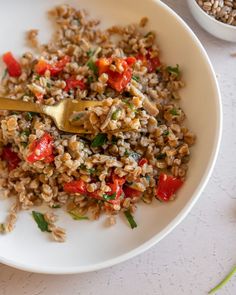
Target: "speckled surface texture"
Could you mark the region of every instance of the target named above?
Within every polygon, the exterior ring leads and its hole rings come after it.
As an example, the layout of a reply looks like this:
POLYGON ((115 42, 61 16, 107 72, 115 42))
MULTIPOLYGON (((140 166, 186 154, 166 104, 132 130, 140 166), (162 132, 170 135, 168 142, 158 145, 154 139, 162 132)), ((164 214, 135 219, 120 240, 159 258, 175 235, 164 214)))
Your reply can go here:
MULTIPOLYGON (((236 52, 236 45, 218 40, 205 33, 192 18, 186 4, 185 0, 164 0, 170 6, 187 22, 197 35, 206 49, 216 71, 222 92, 224 120, 223 137, 220 152, 214 172, 205 190, 197 204, 185 220, 170 234, 152 249, 137 257, 119 265, 97 272, 78 275, 55 276, 34 274, 20 271, 0 264, 0 295, 65 295, 86 294, 139 295, 169 295, 190 294, 197 295, 206 294, 236 263, 236 158, 236 135, 235 131, 236 105, 236 57, 230 57, 231 53, 236 52)), ((236 294, 236 277, 216 294, 236 294)))

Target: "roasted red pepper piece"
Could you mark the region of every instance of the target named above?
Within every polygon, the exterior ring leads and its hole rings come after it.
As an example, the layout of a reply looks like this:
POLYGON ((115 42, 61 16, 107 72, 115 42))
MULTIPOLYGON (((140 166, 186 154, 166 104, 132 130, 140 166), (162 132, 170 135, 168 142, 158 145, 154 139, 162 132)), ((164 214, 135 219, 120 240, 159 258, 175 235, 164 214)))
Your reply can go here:
POLYGON ((31 163, 33 163, 40 160, 44 160, 47 163, 49 163, 53 161, 54 160, 53 151, 53 139, 51 135, 47 133, 45 133, 40 139, 36 140, 31 144, 30 148, 31 154, 27 157, 27 161, 31 163))
MULTIPOLYGON (((122 187, 123 186, 119 185, 119 182, 120 181, 116 180, 112 183, 111 183, 106 184, 110 187, 111 191, 107 193, 107 195, 111 195, 115 194, 115 200, 119 199, 122 193, 123 192, 122 187)), ((111 201, 113 201, 112 199, 111 201)))
POLYGON ((64 56, 64 57, 60 59, 60 60, 53 64, 49 64, 47 61, 43 60, 42 59, 38 61, 38 62, 35 66, 35 72, 40 75, 44 75, 47 69, 48 70, 49 70, 51 74, 51 76, 55 76, 59 74, 64 68, 69 61, 70 63, 71 58, 68 56, 64 56))
POLYGON ((156 57, 151 57, 151 52, 149 51, 145 56, 141 54, 139 54, 136 56, 137 60, 141 60, 143 64, 147 67, 149 73, 154 72, 155 72, 157 68, 161 65, 161 63, 159 59, 159 57, 155 56, 156 57))
POLYGON ((148 160, 145 158, 141 158, 138 163, 139 166, 143 166, 144 164, 148 163, 148 160))
POLYGON ((122 66, 124 70, 123 71, 122 73, 117 72, 110 69, 110 66, 113 61, 113 59, 111 58, 102 58, 98 60, 97 60, 96 64, 98 68, 99 75, 106 73, 108 74, 108 84, 114 89, 119 92, 122 92, 127 85, 130 81, 132 77, 132 70, 131 65, 133 65, 136 60, 135 58, 131 57, 125 59, 119 58, 114 59, 114 61, 117 66, 122 66))
POLYGON ((70 193, 74 193, 87 194, 86 183, 81 179, 82 180, 77 180, 69 182, 64 184, 64 191, 70 193))
POLYGON ((123 189, 125 196, 125 197, 130 198, 137 197, 141 197, 142 193, 142 192, 139 191, 128 186, 124 186, 123 189))
POLYGON ((161 200, 167 202, 170 200, 170 199, 183 184, 183 181, 180 179, 164 173, 161 173, 159 177, 158 186, 157 184, 156 193, 156 197, 161 200))
POLYGON ((122 186, 126 181, 125 177, 121 177, 117 176, 114 172, 112 175, 112 181, 115 182, 117 181, 120 186, 122 186))
POLYGON ((68 92, 70 89, 79 88, 82 90, 83 90, 87 87, 86 86, 83 80, 77 80, 76 78, 72 77, 68 78, 65 82, 66 82, 66 87, 63 89, 68 92))
POLYGON ((20 161, 21 161, 16 152, 12 151, 12 150, 9 146, 3 148, 1 156, 2 160, 6 161, 9 171, 14 170, 19 165, 20 161))
POLYGON ((3 56, 3 60, 7 67, 8 72, 11 77, 18 77, 20 76, 22 72, 20 63, 15 59, 11 52, 6 52, 3 56))

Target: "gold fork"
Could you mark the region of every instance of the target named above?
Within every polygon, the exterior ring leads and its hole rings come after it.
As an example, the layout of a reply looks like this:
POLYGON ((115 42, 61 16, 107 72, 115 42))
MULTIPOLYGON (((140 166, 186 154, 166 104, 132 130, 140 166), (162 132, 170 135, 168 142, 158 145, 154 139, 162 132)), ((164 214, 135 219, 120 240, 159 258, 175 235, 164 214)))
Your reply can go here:
MULTIPOLYGON (((22 100, 15 100, 7 98, 0 98, 0 110, 21 111, 28 112, 32 112, 44 114, 50 116, 53 120, 58 129, 70 133, 78 133, 83 134, 87 133, 88 134, 93 132, 91 131, 82 129, 81 127, 72 124, 70 119, 73 113, 85 111, 87 108, 92 107, 102 106, 102 101, 80 101, 67 99, 61 101, 57 104, 52 106, 21 101, 22 100)), ((117 129, 108 132, 113 133, 124 131, 129 131, 132 129, 117 129)))

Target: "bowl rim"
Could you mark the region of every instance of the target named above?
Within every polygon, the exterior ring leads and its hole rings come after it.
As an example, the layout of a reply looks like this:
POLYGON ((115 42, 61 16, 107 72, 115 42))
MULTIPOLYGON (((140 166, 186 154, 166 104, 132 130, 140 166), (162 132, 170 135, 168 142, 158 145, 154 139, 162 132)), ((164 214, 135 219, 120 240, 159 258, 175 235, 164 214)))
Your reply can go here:
POLYGON ((6 265, 22 270, 36 273, 47 274, 54 274, 58 275, 84 273, 100 270, 123 262, 140 254, 149 249, 165 237, 187 216, 199 198, 205 187, 211 175, 215 165, 219 150, 222 134, 222 107, 220 90, 212 64, 203 46, 195 34, 180 16, 166 4, 158 0, 149 0, 150 2, 154 2, 156 5, 161 7, 177 20, 180 25, 187 31, 192 38, 194 42, 201 52, 203 57, 208 65, 211 74, 211 78, 215 86, 216 96, 215 94, 216 102, 216 116, 217 124, 216 128, 214 148, 212 149, 210 158, 204 174, 190 199, 174 219, 160 232, 155 235, 144 243, 126 253, 99 263, 86 266, 60 267, 39 267, 23 263, 15 262, 13 260, 6 258, 0 256, 0 262, 6 265))
POLYGON ((226 23, 224 23, 216 19, 212 16, 208 15, 198 4, 196 0, 188 0, 189 5, 193 5, 194 6, 200 11, 201 11, 202 15, 203 15, 215 24, 218 25, 222 25, 226 29, 235 30, 236 32, 236 26, 231 25, 226 23))

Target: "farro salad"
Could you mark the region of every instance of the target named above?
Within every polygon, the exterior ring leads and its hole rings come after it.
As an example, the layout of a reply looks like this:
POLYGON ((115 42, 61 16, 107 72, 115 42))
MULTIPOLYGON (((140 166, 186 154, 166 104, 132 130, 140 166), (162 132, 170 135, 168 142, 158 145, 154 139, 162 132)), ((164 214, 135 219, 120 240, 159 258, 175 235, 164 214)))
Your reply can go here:
POLYGON ((52 120, 45 115, 25 112, 0 111, 0 185, 4 195, 15 201, 7 218, 0 226, 0 232, 5 233, 12 231, 16 222, 17 214, 20 210, 29 210, 41 231, 50 232, 54 240, 62 242, 66 238, 65 230, 56 225, 56 208, 62 208, 76 220, 97 219, 103 212, 108 216, 109 224, 115 224, 117 214, 122 213, 126 216, 128 224, 133 228, 137 226, 134 215, 139 202, 150 203, 157 200, 164 202, 172 201, 177 191, 185 181, 190 155, 190 146, 194 145, 195 135, 183 125, 185 115, 179 104, 179 91, 184 85, 179 65, 167 65, 160 59, 159 49, 156 44, 154 31, 147 32, 144 27, 149 20, 145 17, 137 24, 125 26, 114 26, 103 31, 98 28, 99 21, 89 19, 85 11, 65 5, 54 8, 49 13, 56 23, 57 29, 51 41, 47 44, 40 44, 37 38, 38 30, 32 30, 27 33, 28 44, 35 50, 23 54, 21 58, 16 58, 12 52, 3 53, 3 61, 6 67, 0 86, 0 95, 14 99, 49 105, 53 105, 64 99, 87 100, 96 100, 103 101, 103 106, 94 108, 84 113, 77 114, 72 118, 73 124, 78 124, 89 130, 90 134, 70 134, 58 130, 52 120), (34 208, 43 204, 48 206, 48 212, 40 212, 34 208), (133 131, 127 131, 112 133, 114 129, 121 129, 130 127, 133 131))

